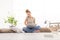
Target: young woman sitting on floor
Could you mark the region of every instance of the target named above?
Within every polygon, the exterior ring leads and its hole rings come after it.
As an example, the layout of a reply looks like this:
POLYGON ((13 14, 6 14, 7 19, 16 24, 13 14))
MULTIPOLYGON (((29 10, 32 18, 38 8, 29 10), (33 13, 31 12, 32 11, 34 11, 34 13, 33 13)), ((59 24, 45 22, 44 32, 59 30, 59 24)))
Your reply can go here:
POLYGON ((35 22, 35 18, 33 17, 32 17, 31 13, 27 8, 26 12, 27 16, 24 23, 27 27, 24 27, 23 30, 24 32, 29 33, 40 32, 40 26, 37 26, 35 22))

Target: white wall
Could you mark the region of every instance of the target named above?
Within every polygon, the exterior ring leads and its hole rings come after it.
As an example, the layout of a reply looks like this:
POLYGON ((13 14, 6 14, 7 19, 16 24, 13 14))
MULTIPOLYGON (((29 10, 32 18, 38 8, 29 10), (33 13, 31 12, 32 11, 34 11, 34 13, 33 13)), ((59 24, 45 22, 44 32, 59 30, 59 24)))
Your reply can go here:
POLYGON ((25 25, 24 24, 24 20, 26 16, 25 11, 27 9, 29 9, 32 13, 32 14, 36 19, 36 23, 42 27, 48 26, 48 24, 44 24, 44 21, 47 20, 52 22, 56 21, 54 22, 59 21, 60 23, 60 0, 0 0, 0 22, 1 26, 0 24, 1 28, 6 27, 7 27, 7 23, 6 25, 3 21, 4 21, 4 17, 5 19, 6 17, 11 15, 15 17, 18 21, 18 25, 16 25, 20 28, 24 27, 25 25), (4 27, 4 25, 5 25, 5 26, 4 27))

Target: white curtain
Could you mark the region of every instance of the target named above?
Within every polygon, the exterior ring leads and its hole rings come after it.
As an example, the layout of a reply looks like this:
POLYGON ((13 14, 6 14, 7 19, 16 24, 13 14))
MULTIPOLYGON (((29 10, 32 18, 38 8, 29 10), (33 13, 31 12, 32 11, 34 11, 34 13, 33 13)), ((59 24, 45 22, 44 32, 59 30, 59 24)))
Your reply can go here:
POLYGON ((45 20, 53 22, 59 21, 60 23, 60 0, 0 0, 0 27, 2 28, 6 27, 4 28, 8 28, 10 26, 6 26, 8 25, 4 23, 4 19, 8 17, 6 16, 13 16, 17 19, 15 20, 18 20, 18 25, 16 26, 20 28, 25 27, 24 22, 26 16, 25 11, 27 9, 29 9, 32 13, 32 14, 36 19, 36 23, 42 27, 47 27, 48 25, 49 24, 44 24, 44 22, 45 20))

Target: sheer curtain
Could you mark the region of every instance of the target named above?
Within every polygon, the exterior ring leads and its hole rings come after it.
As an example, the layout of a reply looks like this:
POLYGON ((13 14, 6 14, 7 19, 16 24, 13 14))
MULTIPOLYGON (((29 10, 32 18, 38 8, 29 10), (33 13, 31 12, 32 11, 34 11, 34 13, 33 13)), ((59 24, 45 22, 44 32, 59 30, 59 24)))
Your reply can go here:
POLYGON ((0 0, 0 28, 8 28, 8 25, 4 23, 5 19, 5 17, 6 19, 8 15, 9 17, 8 11, 11 11, 11 0, 0 0))
POLYGON ((21 28, 25 27, 24 22, 24 21, 26 17, 26 15, 25 10, 28 9, 32 12, 32 14, 36 19, 36 23, 42 27, 47 27, 48 25, 49 24, 44 24, 45 20, 46 21, 50 22, 48 21, 54 22, 59 21, 60 23, 60 1, 58 0, 0 0, 0 27, 3 28, 8 28, 10 26, 4 23, 4 19, 8 17, 6 16, 14 16, 18 22, 18 23, 17 27, 21 28))

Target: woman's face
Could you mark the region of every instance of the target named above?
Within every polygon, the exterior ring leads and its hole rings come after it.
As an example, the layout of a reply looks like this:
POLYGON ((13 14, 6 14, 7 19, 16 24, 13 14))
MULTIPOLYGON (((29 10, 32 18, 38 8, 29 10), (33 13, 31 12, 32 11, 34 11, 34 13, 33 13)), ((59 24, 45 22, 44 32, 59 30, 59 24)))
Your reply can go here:
POLYGON ((27 16, 31 16, 31 13, 29 12, 27 12, 27 16))

